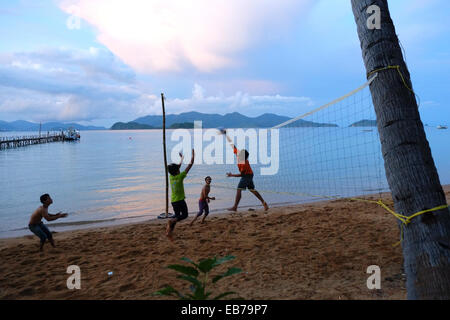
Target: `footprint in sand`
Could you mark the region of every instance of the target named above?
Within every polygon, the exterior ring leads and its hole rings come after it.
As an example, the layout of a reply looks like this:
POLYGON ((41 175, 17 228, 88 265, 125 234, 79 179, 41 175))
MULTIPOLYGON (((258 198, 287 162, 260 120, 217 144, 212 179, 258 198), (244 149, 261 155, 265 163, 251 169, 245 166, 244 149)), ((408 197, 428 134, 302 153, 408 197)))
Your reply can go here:
POLYGON ((37 261, 35 260, 30 259, 32 260, 29 259, 27 259, 23 261, 19 264, 22 265, 30 265, 35 263, 37 261))
POLYGON ((67 289, 67 287, 65 287, 62 285, 58 285, 52 289, 55 291, 61 291, 67 289))
POLYGON ((127 284, 126 284, 119 287, 119 291, 122 292, 132 289, 136 288, 135 287, 135 285, 131 283, 127 284))
POLYGON ((36 291, 32 288, 27 288, 19 292, 19 295, 22 296, 30 296, 34 294, 35 292, 36 291))
POLYGON ((81 256, 71 256, 73 257, 69 257, 67 261, 69 262, 73 262, 77 260, 80 260, 81 258, 81 256))

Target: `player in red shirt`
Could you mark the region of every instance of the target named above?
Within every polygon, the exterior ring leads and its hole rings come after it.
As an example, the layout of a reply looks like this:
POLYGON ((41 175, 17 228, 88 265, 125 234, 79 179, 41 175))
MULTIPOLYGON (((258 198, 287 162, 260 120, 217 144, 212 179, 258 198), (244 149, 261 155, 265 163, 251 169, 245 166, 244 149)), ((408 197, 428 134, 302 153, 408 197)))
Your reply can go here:
POLYGON ((231 140, 226 134, 226 130, 221 130, 221 133, 225 134, 228 141, 233 149, 234 154, 236 154, 238 161, 239 174, 226 173, 228 177, 239 177, 241 178, 238 185, 236 195, 234 206, 228 209, 230 211, 236 211, 241 198, 242 189, 243 190, 247 189, 251 192, 260 200, 266 212, 269 208, 267 204, 259 193, 255 188, 253 180, 253 175, 254 175, 248 160, 249 155, 248 151, 244 149, 239 151, 234 145, 231 140))

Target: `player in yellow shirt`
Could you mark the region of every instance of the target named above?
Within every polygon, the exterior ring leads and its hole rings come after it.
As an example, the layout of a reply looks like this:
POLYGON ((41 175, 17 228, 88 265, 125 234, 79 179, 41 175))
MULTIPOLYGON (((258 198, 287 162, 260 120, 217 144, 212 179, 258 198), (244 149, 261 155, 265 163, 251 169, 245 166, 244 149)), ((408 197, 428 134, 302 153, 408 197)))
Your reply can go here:
POLYGON ((189 164, 184 171, 180 173, 181 161, 179 165, 174 163, 168 165, 168 170, 170 174, 170 183, 172 192, 171 195, 171 202, 175 215, 175 217, 169 220, 167 225, 166 232, 167 237, 171 240, 173 240, 173 233, 176 223, 187 218, 188 216, 188 209, 187 205, 185 201, 185 197, 184 186, 183 181, 189 171, 193 166, 195 154, 192 148, 192 156, 191 160, 189 164))

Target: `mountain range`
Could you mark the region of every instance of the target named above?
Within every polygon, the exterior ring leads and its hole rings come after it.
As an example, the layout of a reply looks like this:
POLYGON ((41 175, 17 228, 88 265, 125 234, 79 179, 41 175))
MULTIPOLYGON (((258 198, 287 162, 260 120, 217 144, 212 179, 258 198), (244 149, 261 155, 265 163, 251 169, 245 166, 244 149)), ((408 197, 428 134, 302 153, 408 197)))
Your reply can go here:
MULTIPOLYGON (((183 128, 192 128, 194 121, 202 121, 202 128, 216 128, 220 127, 229 128, 270 128, 287 121, 291 119, 289 117, 268 113, 255 117, 249 117, 236 112, 223 115, 217 114, 207 114, 196 112, 185 112, 187 113, 173 114, 166 115, 166 128, 170 129, 183 128)), ((115 130, 154 129, 158 129, 162 128, 162 115, 148 115, 127 123, 119 122, 115 123, 110 129, 115 130)), ((39 131, 40 124, 21 120, 10 122, 0 120, 0 131, 39 131)), ((105 130, 105 127, 93 126, 85 126, 75 123, 48 122, 42 124, 41 131, 55 131, 66 130, 70 127, 80 130, 105 130)), ((320 123, 308 121, 300 119, 287 126, 290 127, 336 127, 339 125, 328 123, 320 123)), ((361 120, 350 125, 351 127, 370 126, 376 126, 376 120, 361 120)))
MULTIPOLYGON (((248 117, 237 112, 225 114, 226 115, 214 114, 207 114, 196 112, 186 112, 186 113, 166 115, 166 127, 168 128, 187 127, 195 121, 202 121, 202 128, 215 128, 219 127, 230 128, 269 128, 275 126, 291 119, 291 118, 274 114, 266 113, 257 117, 248 117)), ((137 123, 150 126, 156 128, 162 128, 162 115, 150 115, 148 116, 138 118, 129 123, 131 128, 137 123)), ((317 123, 303 120, 299 120, 290 125, 292 127, 335 127, 338 125, 325 123, 317 123)), ((127 128, 121 124, 121 128, 127 128)))
MULTIPOLYGON (((40 125, 39 123, 35 123, 22 120, 12 121, 14 122, 8 122, 0 120, 0 131, 39 131, 40 125)), ((72 127, 78 130, 103 130, 107 129, 103 127, 91 126, 85 126, 75 123, 47 122, 49 123, 42 123, 41 130, 42 132, 49 131, 55 131, 66 130, 71 127, 72 127)))

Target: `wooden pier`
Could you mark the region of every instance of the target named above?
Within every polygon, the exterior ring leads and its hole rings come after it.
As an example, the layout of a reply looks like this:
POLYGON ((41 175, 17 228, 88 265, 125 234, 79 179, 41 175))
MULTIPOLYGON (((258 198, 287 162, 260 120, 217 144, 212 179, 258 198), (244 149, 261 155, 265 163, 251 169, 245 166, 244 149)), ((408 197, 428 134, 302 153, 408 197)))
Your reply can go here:
POLYGON ((51 133, 53 134, 42 135, 14 137, 0 137, 0 150, 5 149, 21 147, 30 145, 48 143, 53 142, 64 141, 65 137, 63 133, 51 133))

